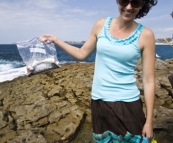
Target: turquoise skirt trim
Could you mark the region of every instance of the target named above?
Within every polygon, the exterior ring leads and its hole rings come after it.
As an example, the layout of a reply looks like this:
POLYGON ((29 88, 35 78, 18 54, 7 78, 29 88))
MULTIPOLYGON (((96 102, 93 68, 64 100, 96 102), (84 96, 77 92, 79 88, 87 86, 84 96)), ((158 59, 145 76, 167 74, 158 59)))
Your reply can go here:
POLYGON ((106 132, 102 133, 104 134, 97 134, 93 133, 93 138, 96 143, 149 143, 148 140, 148 138, 140 135, 133 135, 128 132, 126 134, 124 137, 121 135, 117 135, 109 131, 106 132))

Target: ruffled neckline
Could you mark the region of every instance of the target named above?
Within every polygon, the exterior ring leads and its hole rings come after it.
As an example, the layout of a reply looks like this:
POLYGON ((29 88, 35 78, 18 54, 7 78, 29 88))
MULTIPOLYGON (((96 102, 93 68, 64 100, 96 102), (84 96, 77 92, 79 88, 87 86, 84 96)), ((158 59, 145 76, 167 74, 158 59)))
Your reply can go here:
POLYGON ((116 45, 128 45, 134 42, 139 36, 139 35, 141 32, 143 28, 143 25, 139 23, 138 25, 132 34, 128 37, 124 39, 119 39, 115 37, 113 37, 110 33, 110 24, 113 18, 112 17, 108 17, 107 21, 106 22, 105 28, 106 32, 106 35, 110 41, 114 42, 116 45))

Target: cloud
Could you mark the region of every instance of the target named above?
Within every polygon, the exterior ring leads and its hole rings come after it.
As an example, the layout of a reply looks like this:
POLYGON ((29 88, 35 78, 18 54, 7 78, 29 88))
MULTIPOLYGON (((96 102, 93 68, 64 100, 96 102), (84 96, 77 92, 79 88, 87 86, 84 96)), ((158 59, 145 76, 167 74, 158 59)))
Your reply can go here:
POLYGON ((159 13, 156 15, 150 15, 145 17, 145 18, 138 20, 139 23, 141 23, 148 28, 150 28, 154 33, 156 38, 168 37, 172 37, 173 31, 173 22, 169 14, 166 14, 161 12, 161 14, 159 13))
POLYGON ((169 28, 165 28, 165 31, 173 31, 173 27, 169 28))
MULTIPOLYGON (((49 33, 55 34, 63 40, 78 41, 85 40, 87 39, 94 24, 97 19, 104 17, 113 16, 118 16, 118 10, 116 6, 116 2, 112 0, 108 2, 105 0, 101 1, 97 0, 94 1, 90 0, 86 1, 70 0, 1 0, 0 5, 0 13, 1 17, 0 24, 0 43, 10 43, 15 41, 19 41, 31 38, 38 36, 42 34, 49 33)), ((165 34, 170 35, 171 30, 165 31, 163 33, 162 29, 172 27, 172 19, 170 16, 169 10, 158 7, 155 7, 147 16, 142 19, 136 21, 141 23, 145 26, 153 30, 156 35, 160 35, 165 34)))
POLYGON ((0 43, 2 43, 7 40, 8 41, 6 38, 11 37, 13 34, 13 39, 16 40, 24 40, 24 38, 33 38, 34 35, 39 35, 45 33, 43 32, 57 34, 65 40, 70 40, 70 34, 73 37, 71 33, 69 32, 73 32, 75 38, 72 38, 71 39, 76 40, 78 35, 79 36, 79 32, 81 35, 81 31, 83 31, 83 36, 80 36, 79 40, 86 40, 87 36, 85 35, 89 35, 90 30, 89 32, 87 29, 91 29, 94 21, 91 17, 93 16, 97 16, 97 14, 101 12, 95 11, 91 11, 86 9, 82 9, 75 7, 71 7, 65 3, 67 2, 65 1, 61 0, 39 0, 35 1, 35 0, 24 1, 20 0, 13 2, 4 0, 4 1, 0 3, 1 11, 0 10, 0 15, 2 15, 0 23, 0 28, 1 34, 0 38, 0 43), (8 37, 7 33, 10 34, 8 37), (5 40, 1 41, 3 38, 5 40), (88 19, 85 17, 89 17, 88 19))

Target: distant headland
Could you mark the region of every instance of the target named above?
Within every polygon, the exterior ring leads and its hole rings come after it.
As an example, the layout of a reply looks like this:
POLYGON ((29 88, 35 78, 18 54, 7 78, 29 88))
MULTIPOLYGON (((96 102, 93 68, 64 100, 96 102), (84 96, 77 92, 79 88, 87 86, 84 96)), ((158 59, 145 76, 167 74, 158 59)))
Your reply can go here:
MULTIPOLYGON (((173 38, 160 38, 158 39, 155 40, 156 45, 173 45, 173 38)), ((72 44, 83 44, 86 42, 84 41, 64 41, 65 43, 72 44)))
POLYGON ((86 42, 84 41, 64 41, 65 43, 72 44, 84 44, 86 42))
POLYGON ((163 38, 159 39, 156 39, 155 41, 156 45, 173 45, 173 38, 163 38))

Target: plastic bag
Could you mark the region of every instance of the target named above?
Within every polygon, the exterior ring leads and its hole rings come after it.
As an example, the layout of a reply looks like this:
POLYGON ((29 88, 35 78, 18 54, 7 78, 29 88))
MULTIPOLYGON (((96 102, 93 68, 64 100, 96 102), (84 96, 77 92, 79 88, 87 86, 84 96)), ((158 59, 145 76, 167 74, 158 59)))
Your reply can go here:
POLYGON ((33 39, 25 41, 17 42, 17 46, 19 53, 23 60, 23 61, 26 65, 27 71, 28 71, 28 75, 34 74, 51 69, 60 67, 59 62, 57 58, 57 54, 56 49, 53 43, 46 44, 42 42, 37 38, 33 38, 33 39))

